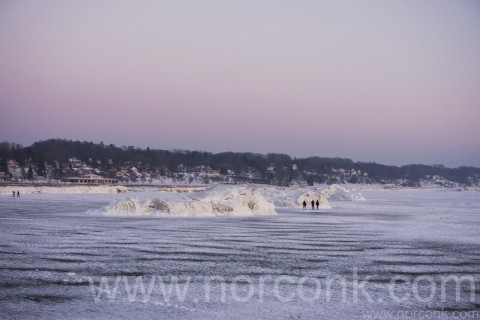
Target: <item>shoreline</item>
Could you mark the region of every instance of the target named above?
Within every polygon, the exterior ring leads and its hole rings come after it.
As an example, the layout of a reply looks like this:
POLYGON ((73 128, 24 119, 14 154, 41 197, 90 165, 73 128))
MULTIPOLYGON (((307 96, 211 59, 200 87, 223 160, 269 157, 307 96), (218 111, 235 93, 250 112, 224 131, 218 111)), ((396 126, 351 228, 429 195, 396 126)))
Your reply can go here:
POLYGON ((0 182, 0 187, 77 187, 81 186, 88 187, 158 187, 167 188, 190 187, 194 188, 197 187, 206 187, 211 185, 200 184, 196 185, 182 185, 160 184, 107 184, 82 183, 61 183, 63 182, 55 183, 49 183, 19 182, 0 182))
MULTIPOLYGON (((62 182, 54 183, 41 182, 37 183, 33 182, 0 182, 0 189, 9 188, 40 188, 44 187, 49 188, 75 188, 79 187, 92 188, 163 188, 167 189, 184 188, 206 188, 220 185, 225 186, 235 186, 246 185, 257 188, 290 189, 317 189, 320 187, 327 187, 327 184, 317 184, 312 186, 304 185, 281 186, 264 184, 217 184, 219 183, 211 184, 147 184, 143 183, 135 184, 105 184, 83 183, 66 183, 62 182)), ((338 184, 354 191, 409 191, 425 191, 429 190, 436 191, 480 191, 479 187, 450 187, 431 185, 418 187, 400 186, 389 184, 338 184)))

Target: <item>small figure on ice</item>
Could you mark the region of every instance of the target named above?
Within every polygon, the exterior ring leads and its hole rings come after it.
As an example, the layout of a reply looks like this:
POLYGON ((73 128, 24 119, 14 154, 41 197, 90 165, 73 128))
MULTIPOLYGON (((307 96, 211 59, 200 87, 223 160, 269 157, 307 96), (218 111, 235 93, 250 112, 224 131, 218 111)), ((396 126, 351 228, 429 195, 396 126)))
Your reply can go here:
POLYGON ((21 192, 17 191, 17 197, 20 197, 20 193, 21 192))
POLYGON ((319 207, 319 201, 317 198, 316 203, 316 208, 318 211, 319 207))
POLYGON ((303 209, 306 210, 306 208, 307 204, 305 200, 303 202, 303 209))
POLYGON ((12 197, 15 197, 15 193, 16 195, 15 191, 12 191, 13 195, 12 193, 12 197))
POLYGON ((311 204, 312 210, 316 209, 315 208, 315 201, 313 200, 312 199, 311 204))

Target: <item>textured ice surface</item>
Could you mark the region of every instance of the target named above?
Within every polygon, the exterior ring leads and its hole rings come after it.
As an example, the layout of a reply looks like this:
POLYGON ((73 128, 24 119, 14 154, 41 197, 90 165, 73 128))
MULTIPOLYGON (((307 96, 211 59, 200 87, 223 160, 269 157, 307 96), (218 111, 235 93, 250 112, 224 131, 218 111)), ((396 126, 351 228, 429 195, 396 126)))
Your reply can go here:
MULTIPOLYGON (((106 216, 86 213, 125 198, 125 194, 26 194, 19 198, 0 194, 0 317, 7 319, 107 319, 111 318, 202 319, 361 319, 365 311, 405 310, 410 311, 440 310, 444 308, 451 311, 479 310, 480 234, 480 192, 430 191, 363 191, 366 201, 329 201, 333 209, 322 211, 304 211, 299 208, 277 208, 278 215, 240 217, 228 216, 204 218, 106 216), (313 277, 323 279, 328 276, 339 275, 351 280, 353 268, 357 268, 360 280, 371 277, 367 287, 374 302, 360 298, 356 304, 352 300, 352 287, 347 288, 348 303, 339 300, 340 291, 334 291, 331 301, 326 302, 323 285, 319 300, 311 302, 302 300, 297 295, 288 302, 282 302, 273 295, 274 284, 266 280, 263 301, 259 300, 259 279, 263 276, 313 277), (96 304, 88 281, 90 276, 97 284, 103 275, 115 280, 116 275, 127 275, 133 284, 137 276, 144 276, 146 287, 151 276, 192 278, 184 301, 172 300, 168 302, 161 300, 156 287, 155 300, 130 302, 124 290, 119 290, 118 296, 110 302, 104 295, 96 304), (399 304, 388 299, 388 282, 392 277, 400 275, 412 280, 418 275, 431 276, 436 283, 443 276, 452 274, 463 276, 472 275, 477 282, 476 300, 472 303, 462 292, 461 301, 455 301, 454 291, 447 291, 446 301, 434 300, 428 303, 419 302, 411 296, 399 304), (245 302, 235 301, 228 290, 225 302, 221 301, 218 287, 214 288, 211 301, 206 302, 202 279, 206 276, 221 276, 230 284, 239 275, 250 276, 256 288, 253 298, 245 302)), ((160 192, 144 190, 127 194, 141 202, 158 197, 160 192)), ((282 282, 277 289, 285 295, 296 291, 297 283, 282 282)), ((410 287, 400 282, 396 290, 401 294, 410 287)), ((301 191, 274 189, 290 196, 301 191)), ((179 194, 164 193, 160 196, 175 199, 179 194)), ((247 287, 240 281, 238 294, 247 287)))

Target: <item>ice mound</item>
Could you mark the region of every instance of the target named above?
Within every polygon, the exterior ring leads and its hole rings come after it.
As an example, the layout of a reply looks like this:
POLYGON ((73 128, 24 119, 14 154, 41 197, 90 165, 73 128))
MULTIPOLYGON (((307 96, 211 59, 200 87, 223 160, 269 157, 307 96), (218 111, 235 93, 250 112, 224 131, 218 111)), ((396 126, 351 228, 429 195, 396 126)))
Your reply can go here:
POLYGON ((279 187, 273 186, 269 186, 258 189, 264 197, 269 201, 273 203, 276 207, 289 208, 294 208, 299 206, 296 200, 299 191, 294 188, 279 187))
POLYGON ((341 201, 362 201, 366 199, 359 193, 351 193, 350 190, 336 184, 333 184, 328 187, 322 190, 321 192, 327 199, 341 201))
POLYGON ((278 207, 293 208, 298 206, 298 203, 296 202, 290 197, 286 195, 284 195, 280 197, 274 199, 273 203, 278 207))
POLYGON ((303 187, 292 187, 288 188, 284 187, 265 187, 261 192, 269 201, 275 204, 275 206, 285 208, 301 208, 305 199, 309 207, 312 200, 319 200, 320 205, 319 208, 326 209, 330 209, 331 207, 326 197, 320 193, 314 190, 310 190, 303 187))
POLYGON ((130 198, 128 198, 117 202, 113 205, 109 207, 105 207, 104 209, 107 214, 134 214, 139 213, 144 210, 142 210, 142 206, 143 206, 138 199, 130 198))
POLYGON ((277 187, 269 186, 261 189, 262 194, 271 202, 275 204, 276 207, 291 208, 301 208, 303 204, 303 200, 307 202, 309 208, 312 200, 316 202, 318 200, 320 204, 319 208, 324 209, 330 209, 331 207, 329 200, 339 201, 340 200, 344 201, 365 200, 365 198, 359 193, 352 192, 344 187, 335 184, 325 187, 303 187, 305 186, 277 187))
POLYGON ((103 212, 109 215, 166 215, 189 216, 207 216, 230 215, 263 215, 276 214, 274 204, 265 199, 258 191, 243 187, 223 187, 211 188, 203 192, 199 192, 192 195, 187 195, 175 198, 167 198, 163 199, 159 198, 142 200, 131 198, 123 199, 107 207, 103 208, 103 212))

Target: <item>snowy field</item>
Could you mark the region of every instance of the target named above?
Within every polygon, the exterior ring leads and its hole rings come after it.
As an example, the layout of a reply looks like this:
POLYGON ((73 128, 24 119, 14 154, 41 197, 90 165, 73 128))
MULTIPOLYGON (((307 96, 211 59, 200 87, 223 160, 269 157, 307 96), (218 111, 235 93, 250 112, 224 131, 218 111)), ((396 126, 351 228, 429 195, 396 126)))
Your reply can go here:
POLYGON ((210 188, 119 188, 115 187, 49 188, 1 188, 0 196, 0 319, 130 319, 135 318, 178 319, 433 319, 480 319, 480 191, 425 190, 340 187, 284 188, 244 186, 234 187, 217 186, 210 188), (304 200, 320 200, 319 210, 301 209, 304 200), (12 189, 21 191, 21 197, 12 197, 12 189))

